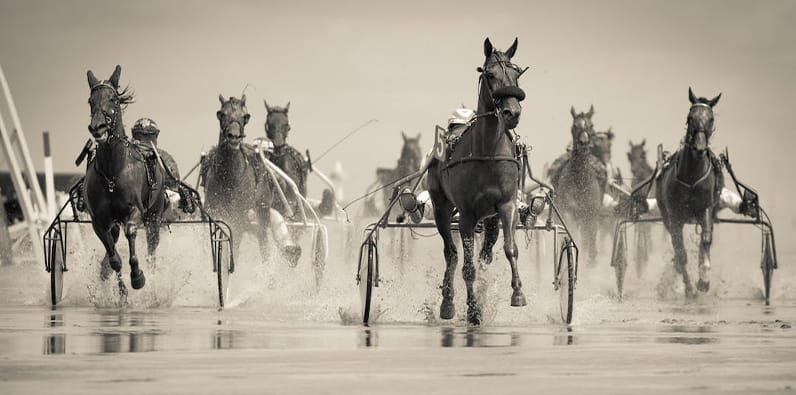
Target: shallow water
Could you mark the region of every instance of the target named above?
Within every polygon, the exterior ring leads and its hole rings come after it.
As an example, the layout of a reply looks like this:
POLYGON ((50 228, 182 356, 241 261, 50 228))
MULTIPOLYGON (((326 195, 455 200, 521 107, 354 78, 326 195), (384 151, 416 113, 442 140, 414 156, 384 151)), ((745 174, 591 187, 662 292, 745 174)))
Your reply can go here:
MULTIPOLYGON (((484 326, 475 329, 464 324, 463 283, 457 274, 457 318, 443 323, 437 317, 441 271, 437 239, 419 239, 400 257, 387 238, 383 239, 382 273, 385 283, 376 292, 376 322, 369 327, 359 325, 358 291, 353 279, 356 262, 351 251, 332 253, 320 290, 314 288, 312 271, 303 264, 293 270, 277 263, 257 264, 256 248, 246 248, 233 284, 236 306, 220 311, 215 307, 213 275, 201 248, 185 249, 194 241, 175 232, 165 237, 158 266, 147 266, 148 284, 121 305, 115 283, 98 281, 94 246, 75 253, 66 280, 68 294, 62 305, 52 310, 47 302, 48 277, 39 264, 24 263, 0 268, 0 393, 326 393, 650 393, 728 392, 751 393, 793 391, 796 387, 796 297, 793 293, 793 254, 781 251, 771 307, 760 301, 760 276, 757 252, 738 243, 745 235, 717 237, 711 292, 686 304, 679 283, 667 280, 667 249, 656 252, 644 274, 627 273, 627 298, 621 303, 615 297, 613 273, 603 255, 595 266, 582 265, 575 301, 575 321, 568 327, 561 324, 547 255, 538 266, 526 261, 521 267, 529 307, 509 308, 508 266, 499 256, 488 270, 479 271, 478 291, 484 307, 484 326)), ((522 260, 534 255, 524 249, 522 260)))

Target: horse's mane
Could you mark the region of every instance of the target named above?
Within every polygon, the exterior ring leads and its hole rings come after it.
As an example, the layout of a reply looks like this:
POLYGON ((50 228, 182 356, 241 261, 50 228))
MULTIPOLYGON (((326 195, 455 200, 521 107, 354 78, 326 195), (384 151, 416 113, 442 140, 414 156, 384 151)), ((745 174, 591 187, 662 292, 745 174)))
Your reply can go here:
POLYGON ((135 102, 134 97, 134 91, 131 90, 129 86, 126 86, 120 90, 118 88, 116 91, 120 106, 125 110, 127 105, 135 102))

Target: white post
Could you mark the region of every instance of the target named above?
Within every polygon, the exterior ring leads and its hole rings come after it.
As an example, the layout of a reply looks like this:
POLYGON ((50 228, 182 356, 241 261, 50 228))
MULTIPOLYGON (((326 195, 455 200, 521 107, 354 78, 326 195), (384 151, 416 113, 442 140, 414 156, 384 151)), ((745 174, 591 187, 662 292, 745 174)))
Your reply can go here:
MULTIPOLYGON (((36 257, 43 262, 43 254, 41 241, 38 229, 36 225, 38 219, 38 215, 33 208, 28 191, 22 178, 22 174, 9 136, 5 127, 5 122, 0 114, 0 137, 2 140, 2 146, 10 167, 12 179, 18 200, 20 201, 31 239, 32 248, 36 257)), ((30 183, 37 184, 38 180, 34 178, 30 183)))
POLYGON ((43 131, 44 156, 45 186, 48 218, 51 219, 55 217, 56 203, 54 180, 53 162, 50 147, 50 136, 48 131, 43 131))
POLYGON ((19 142, 21 154, 24 161, 25 170, 30 181, 32 191, 35 204, 38 206, 39 210, 44 211, 46 206, 44 198, 39 184, 38 179, 29 151, 25 137, 7 81, 3 71, 2 66, 0 66, 0 81, 9 109, 16 134, 15 136, 19 142))

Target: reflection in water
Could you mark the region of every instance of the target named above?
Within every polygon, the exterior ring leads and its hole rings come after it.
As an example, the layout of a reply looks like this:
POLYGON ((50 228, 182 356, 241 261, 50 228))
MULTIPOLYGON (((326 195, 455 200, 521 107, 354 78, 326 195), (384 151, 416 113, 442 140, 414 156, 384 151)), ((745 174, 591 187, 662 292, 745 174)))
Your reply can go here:
POLYGON ((365 327, 359 334, 359 348, 365 348, 378 347, 378 331, 374 328, 369 327, 365 327))
POLYGON ((44 337, 44 345, 43 354, 46 355, 61 354, 65 354, 66 346, 66 334, 52 334, 44 337))
POLYGON ((572 335, 573 329, 571 326, 566 326, 565 330, 560 331, 563 333, 554 336, 553 345, 576 345, 576 336, 572 335))
MULTIPOLYGON (((718 343, 718 337, 705 337, 701 336, 697 337, 685 336, 665 336, 656 338, 656 342, 661 343, 690 344, 703 344, 718 343)), ((692 333, 715 333, 715 328, 704 325, 672 325, 660 327, 662 332, 681 333, 687 334, 692 333)))
POLYGON ((504 333, 488 332, 479 327, 455 328, 453 327, 440 327, 440 347, 515 347, 520 344, 521 334, 516 332, 504 333))
POLYGON ((162 332, 156 329, 140 330, 132 330, 132 328, 138 327, 145 323, 145 319, 138 313, 130 313, 126 314, 122 311, 113 312, 109 311, 101 313, 100 323, 102 327, 130 327, 130 330, 100 330, 94 333, 100 338, 100 345, 99 352, 104 353, 137 352, 147 352, 156 350, 155 340, 162 332))
POLYGON ((212 341, 212 349, 231 349, 235 348, 235 341, 236 335, 238 331, 221 329, 215 331, 212 341))
MULTIPOLYGON (((66 335, 61 333, 53 333, 44 337, 43 355, 61 354, 65 354, 66 344, 66 335)), ((54 313, 49 315, 48 319, 45 324, 46 327, 55 328, 64 326, 63 315, 59 313, 57 314, 54 313)))

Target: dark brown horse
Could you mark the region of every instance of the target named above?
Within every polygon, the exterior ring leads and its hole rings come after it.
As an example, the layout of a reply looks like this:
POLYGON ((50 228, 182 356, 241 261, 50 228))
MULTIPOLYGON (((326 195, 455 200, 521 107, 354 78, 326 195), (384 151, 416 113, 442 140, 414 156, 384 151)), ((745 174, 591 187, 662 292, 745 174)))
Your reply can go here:
MULTIPOLYGON (((504 238, 504 251, 512 270, 512 306, 526 306, 517 267, 518 251, 514 236, 517 220, 517 196, 520 168, 510 130, 518 125, 521 112, 520 102, 526 95, 518 86, 518 79, 524 71, 510 61, 517 49, 517 40, 504 52, 495 50, 488 38, 484 43, 485 62, 479 69, 479 93, 477 114, 474 123, 461 137, 448 160, 444 162, 433 160, 428 171, 428 186, 433 204, 436 226, 443 240, 446 267, 442 288, 441 319, 451 319, 455 313, 453 279, 458 259, 457 249, 452 237, 451 222, 455 208, 459 213, 459 228, 464 254, 463 275, 467 289, 467 320, 472 324, 480 324, 481 314, 473 286, 476 276, 476 271, 473 261, 474 247, 474 231, 478 222, 488 217, 486 239, 497 240, 498 220, 503 224, 504 238)), ((483 248, 491 248, 486 241, 483 248)))
POLYGON ((270 223, 270 209, 273 197, 270 181, 262 163, 253 147, 243 142, 245 135, 244 129, 250 118, 246 105, 245 94, 239 99, 231 97, 227 100, 219 94, 221 109, 217 112, 220 128, 218 143, 202 161, 202 174, 207 211, 215 217, 228 223, 234 235, 234 253, 238 254, 243 232, 249 232, 255 235, 259 242, 262 258, 267 257, 267 230, 270 223), (248 217, 250 211, 254 211, 258 224, 254 227, 248 217))
POLYGON ((723 185, 723 178, 718 160, 709 149, 709 140, 714 130, 714 119, 713 108, 719 101, 721 94, 710 100, 703 97, 697 98, 689 87, 689 100, 691 104, 686 122, 687 130, 682 148, 673 155, 668 166, 665 166, 657 180, 656 189, 656 197, 664 224, 671 237, 674 253, 674 266, 676 271, 682 275, 687 298, 695 297, 695 293, 686 268, 687 256, 683 238, 683 228, 686 223, 697 223, 701 228, 701 237, 699 249, 699 278, 696 288, 703 293, 709 289, 710 249, 712 242, 714 214, 719 208, 719 194, 723 185))
MULTIPOLYGON (((267 136, 274 144, 274 150, 267 155, 269 160, 285 172, 296 184, 302 196, 307 197, 307 180, 309 169, 307 161, 299 151, 287 143, 288 134, 291 128, 289 124, 288 113, 290 106, 290 101, 284 107, 270 106, 263 100, 268 113, 265 124, 265 129, 267 136)), ((301 202, 291 189, 283 186, 292 213, 298 213, 301 202)), ((283 214, 287 212, 282 206, 283 202, 277 198, 274 202, 274 208, 283 214)))
POLYGON ((159 230, 164 204, 164 170, 158 165, 152 173, 148 173, 143 153, 127 139, 122 122, 122 109, 133 99, 126 89, 119 90, 121 67, 117 65, 109 80, 98 80, 91 71, 86 72, 90 89, 89 103, 91 110, 91 118, 88 129, 97 144, 96 155, 88 167, 83 185, 86 207, 91 219, 93 228, 106 250, 105 260, 117 274, 121 271, 121 260, 115 246, 123 225, 130 252, 131 284, 134 289, 139 289, 145 285, 145 276, 139 265, 135 247, 137 225, 144 223, 149 255, 153 257, 159 242, 159 230))
MULTIPOLYGON (((647 159, 645 146, 646 140, 644 139, 638 144, 634 144, 631 140, 630 145, 630 151, 626 154, 630 163, 631 171, 633 177, 632 186, 634 188, 645 181, 652 175, 653 169, 647 159)), ((635 227, 637 259, 639 260, 639 269, 644 268, 643 264, 648 260, 651 243, 651 229, 649 224, 637 223, 635 227)), ((640 192, 646 197, 650 189, 646 189, 640 192)), ((638 270, 636 274, 641 275, 641 270, 638 270)), ((649 188, 653 188, 652 184, 649 188)))
POLYGON ((578 227, 591 263, 596 262, 596 241, 597 229, 603 209, 602 203, 607 178, 606 167, 592 152, 595 134, 591 118, 594 113, 593 105, 588 112, 577 113, 573 107, 570 111, 574 121, 571 128, 572 142, 572 148, 569 159, 563 166, 557 179, 553 185, 559 197, 559 203, 568 223, 578 227))
MULTIPOLYGON (((397 166, 393 168, 386 168, 380 167, 375 170, 379 185, 390 185, 395 181, 415 172, 419 170, 423 159, 423 153, 420 144, 421 133, 414 137, 409 137, 402 131, 403 144, 398 161, 397 166)), ((393 188, 384 188, 382 194, 384 207, 388 205, 392 195, 393 188)), ((407 185, 394 185, 400 189, 407 185)))

